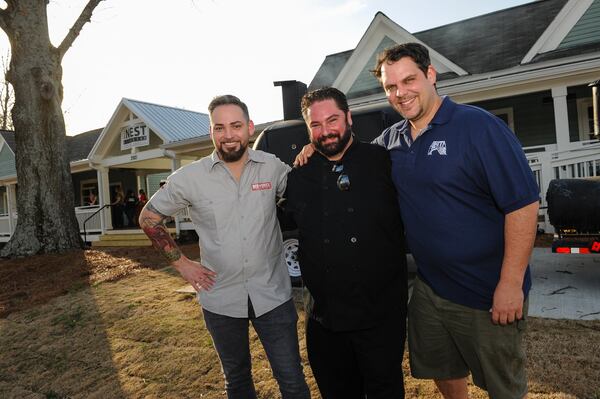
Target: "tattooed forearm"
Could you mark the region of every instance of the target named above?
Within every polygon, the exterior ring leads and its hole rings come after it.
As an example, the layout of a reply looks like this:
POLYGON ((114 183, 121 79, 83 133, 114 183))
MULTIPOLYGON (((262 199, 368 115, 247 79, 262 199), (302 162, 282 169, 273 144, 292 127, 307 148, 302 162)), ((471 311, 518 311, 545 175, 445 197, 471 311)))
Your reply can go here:
POLYGON ((181 256, 181 252, 165 226, 164 222, 166 216, 157 211, 149 202, 144 209, 140 217, 140 226, 152 242, 153 247, 159 251, 169 262, 177 261, 181 256))

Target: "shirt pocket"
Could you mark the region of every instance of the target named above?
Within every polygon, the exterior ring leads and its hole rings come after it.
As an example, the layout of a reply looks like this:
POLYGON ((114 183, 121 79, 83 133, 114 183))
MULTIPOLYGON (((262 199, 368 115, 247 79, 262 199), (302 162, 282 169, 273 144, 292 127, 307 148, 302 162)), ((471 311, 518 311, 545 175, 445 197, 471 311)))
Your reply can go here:
POLYGON ((216 244, 222 242, 222 234, 219 230, 217 222, 217 207, 216 205, 217 201, 206 199, 191 201, 191 207, 190 212, 193 223, 200 229, 199 236, 205 236, 201 233, 208 233, 216 244))
POLYGON ((263 212, 263 218, 266 220, 276 217, 276 203, 277 201, 275 189, 274 188, 270 190, 265 190, 260 192, 260 207, 263 212))

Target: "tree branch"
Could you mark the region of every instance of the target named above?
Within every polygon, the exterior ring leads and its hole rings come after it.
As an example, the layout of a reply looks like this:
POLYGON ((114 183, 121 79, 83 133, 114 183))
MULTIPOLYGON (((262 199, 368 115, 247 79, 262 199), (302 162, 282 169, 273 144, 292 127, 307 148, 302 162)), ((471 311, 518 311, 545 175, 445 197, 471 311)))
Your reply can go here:
POLYGON ((70 29, 60 45, 58 46, 58 50, 60 59, 62 59, 66 52, 71 46, 80 33, 84 25, 91 20, 92 13, 96 7, 102 0, 89 0, 87 4, 78 18, 70 29))

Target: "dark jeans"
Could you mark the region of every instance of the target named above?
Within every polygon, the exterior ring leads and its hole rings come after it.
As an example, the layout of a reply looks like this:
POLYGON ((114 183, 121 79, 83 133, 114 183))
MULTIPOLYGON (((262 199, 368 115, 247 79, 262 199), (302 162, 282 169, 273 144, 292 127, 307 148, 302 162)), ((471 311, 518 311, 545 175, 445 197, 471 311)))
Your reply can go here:
POLYGON ((278 383, 283 399, 302 399, 311 398, 304 376, 300 358, 297 331, 297 314, 293 301, 290 300, 260 317, 244 318, 234 318, 217 314, 203 310, 206 327, 211 335, 216 349, 219 356, 225 377, 227 394, 229 399, 254 399, 256 395, 251 373, 251 359, 249 345, 248 327, 250 320, 263 345, 273 371, 274 376, 278 383))
POLYGON ((323 399, 399 399, 404 398, 404 389, 402 364, 406 334, 406 316, 398 312, 374 327, 363 330, 337 332, 326 329, 318 321, 307 317, 306 337, 308 357, 315 378, 323 399))

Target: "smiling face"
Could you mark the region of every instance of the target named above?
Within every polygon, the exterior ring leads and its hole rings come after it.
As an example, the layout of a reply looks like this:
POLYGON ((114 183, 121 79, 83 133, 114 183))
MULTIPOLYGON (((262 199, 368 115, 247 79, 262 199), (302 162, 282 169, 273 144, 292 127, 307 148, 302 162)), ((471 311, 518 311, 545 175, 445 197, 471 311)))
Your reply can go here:
POLYGON ((381 68, 381 82, 389 102, 393 108, 405 118, 412 122, 413 125, 421 128, 428 124, 439 107, 441 100, 435 89, 436 77, 436 70, 430 65, 427 69, 426 75, 410 57, 404 57, 392 63, 384 63, 381 68))
POLYGON ((247 150, 250 136, 254 133, 254 125, 251 120, 247 120, 242 109, 238 106, 233 104, 218 105, 210 114, 211 129, 211 136, 214 146, 218 153, 220 158, 225 162, 234 162, 238 161, 243 157, 247 150))
POLYGON ((306 110, 305 118, 310 134, 310 139, 316 149, 328 158, 333 159, 341 156, 350 143, 351 137, 351 129, 352 121, 350 112, 346 113, 339 108, 334 99, 326 99, 326 100, 314 102, 306 110))

